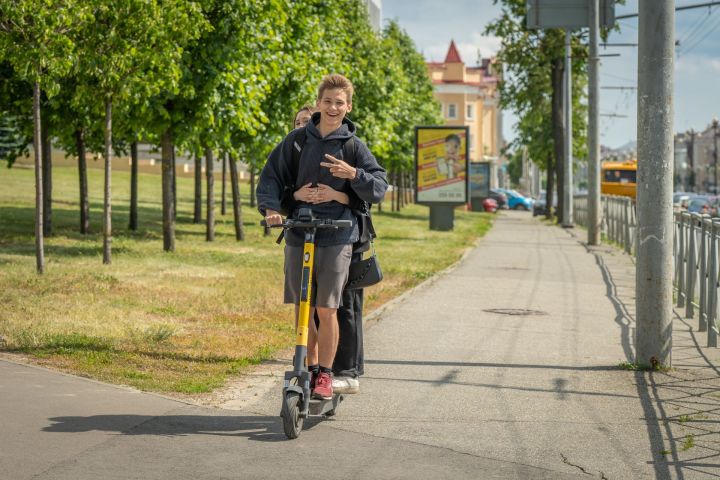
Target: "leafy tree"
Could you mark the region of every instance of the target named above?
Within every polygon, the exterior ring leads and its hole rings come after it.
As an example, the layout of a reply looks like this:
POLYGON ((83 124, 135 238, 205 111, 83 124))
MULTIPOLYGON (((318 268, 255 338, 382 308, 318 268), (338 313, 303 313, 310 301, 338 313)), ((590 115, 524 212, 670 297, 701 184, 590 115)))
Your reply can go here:
POLYGON ((174 86, 180 77, 178 62, 182 53, 183 40, 192 35, 194 31, 192 20, 186 10, 192 11, 193 5, 182 1, 132 0, 117 1, 95 0, 87 3, 92 7, 93 24, 84 29, 78 37, 83 54, 79 56, 78 69, 87 76, 88 81, 78 89, 78 94, 87 99, 96 96, 101 98, 104 106, 104 144, 105 176, 103 230, 103 263, 110 264, 112 235, 111 212, 112 131, 113 105, 130 99, 134 96, 147 97, 157 93, 163 88, 174 86))
POLYGON ((12 2, 0 2, 0 55, 9 62, 19 78, 33 86, 33 142, 35 161, 36 201, 36 266, 38 273, 44 273, 43 200, 42 187, 43 183, 41 139, 41 116, 40 111, 41 91, 45 91, 50 97, 57 92, 59 87, 58 81, 73 65, 75 46, 69 34, 70 29, 85 21, 87 17, 82 3, 71 0, 58 0, 50 3, 40 0, 17 0, 12 2))
MULTIPOLYGON (((502 107, 512 109, 520 119, 516 127, 517 137, 510 146, 515 147, 526 145, 531 158, 545 161, 547 184, 548 205, 552 205, 553 171, 561 165, 563 157, 562 82, 564 67, 564 31, 556 29, 544 30, 531 30, 526 27, 526 2, 522 0, 493 0, 503 6, 501 16, 486 27, 486 33, 495 34, 503 39, 498 57, 505 67, 505 75, 500 84, 500 102, 502 107)), ((586 107, 583 101, 587 82, 586 66, 587 50, 581 31, 572 35, 572 65, 573 157, 584 157, 586 153, 586 107)), ((558 176, 558 192, 562 192, 563 178, 558 176)), ((558 201, 558 207, 562 212, 562 204, 558 201)))

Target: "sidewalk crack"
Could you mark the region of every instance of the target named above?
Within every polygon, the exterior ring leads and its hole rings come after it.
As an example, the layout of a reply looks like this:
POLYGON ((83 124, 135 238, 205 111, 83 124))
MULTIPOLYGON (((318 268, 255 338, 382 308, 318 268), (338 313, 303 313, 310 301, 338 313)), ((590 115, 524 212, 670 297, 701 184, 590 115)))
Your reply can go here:
MULTIPOLYGON (((579 465, 571 463, 566 456, 562 453, 560 453, 561 458, 563 462, 564 463, 568 465, 576 468, 580 470, 585 474, 587 475, 594 476, 593 474, 589 472, 583 467, 579 465)), ((603 473, 603 478, 605 478, 604 475, 603 473)))

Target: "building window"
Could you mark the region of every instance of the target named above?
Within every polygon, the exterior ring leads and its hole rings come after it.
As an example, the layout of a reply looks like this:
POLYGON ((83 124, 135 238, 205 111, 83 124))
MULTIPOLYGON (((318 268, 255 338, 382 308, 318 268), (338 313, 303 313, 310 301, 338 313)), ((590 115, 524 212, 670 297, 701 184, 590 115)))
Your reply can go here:
POLYGON ((443 116, 444 116, 444 103, 440 102, 439 103, 440 111, 440 115, 443 116))
POLYGON ((474 105, 470 104, 468 104, 466 108, 466 118, 469 120, 473 120, 474 118, 474 105))
POLYGON ((448 111, 447 118, 450 119, 456 119, 457 117, 457 105, 455 104, 448 104, 448 111))

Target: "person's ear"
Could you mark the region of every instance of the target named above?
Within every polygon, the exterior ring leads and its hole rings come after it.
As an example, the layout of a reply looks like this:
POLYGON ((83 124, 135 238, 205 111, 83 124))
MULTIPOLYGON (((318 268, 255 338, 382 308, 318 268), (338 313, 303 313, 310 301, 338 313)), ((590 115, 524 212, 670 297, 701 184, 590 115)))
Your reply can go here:
POLYGON ((352 103, 348 103, 348 107, 346 113, 350 113, 352 110, 352 103))

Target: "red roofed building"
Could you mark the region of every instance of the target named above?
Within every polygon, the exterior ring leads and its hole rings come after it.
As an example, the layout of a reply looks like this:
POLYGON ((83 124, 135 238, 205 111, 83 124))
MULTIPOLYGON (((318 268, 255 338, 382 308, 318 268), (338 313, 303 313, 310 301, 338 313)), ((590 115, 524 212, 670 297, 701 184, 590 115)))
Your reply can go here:
MULTIPOLYGON (((503 146, 502 131, 502 119, 497 86, 499 75, 495 72, 495 59, 482 59, 479 66, 466 66, 454 42, 451 41, 444 62, 427 62, 428 71, 434 86, 435 97, 441 105, 442 113, 446 125, 468 125, 470 132, 470 161, 490 161, 495 168, 500 160, 500 150, 503 146)), ((492 186, 497 186, 496 175, 494 172, 491 178, 492 186)))

